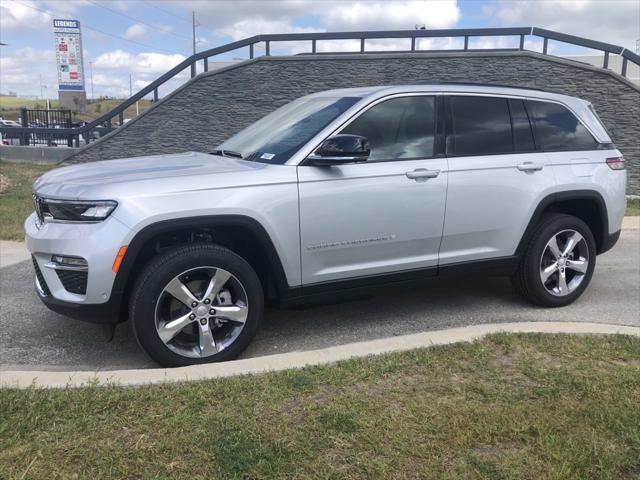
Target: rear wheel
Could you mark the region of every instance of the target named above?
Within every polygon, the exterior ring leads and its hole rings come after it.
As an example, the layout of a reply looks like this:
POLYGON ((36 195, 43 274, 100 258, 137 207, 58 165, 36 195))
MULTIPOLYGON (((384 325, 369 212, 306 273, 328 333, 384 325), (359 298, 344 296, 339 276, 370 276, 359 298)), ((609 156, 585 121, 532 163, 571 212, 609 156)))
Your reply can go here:
POLYGON ((589 227, 579 218, 563 214, 550 214, 545 216, 530 240, 517 271, 512 280, 517 291, 526 299, 535 304, 547 307, 558 307, 570 304, 582 294, 589 284, 595 267, 596 255, 595 241, 589 227))
POLYGON ((246 261, 228 249, 214 245, 203 244, 179 247, 161 254, 149 263, 136 283, 130 306, 130 316, 136 337, 143 348, 154 360, 164 366, 171 367, 228 360, 237 357, 246 347, 255 334, 262 317, 264 300, 261 284, 255 272, 246 261))

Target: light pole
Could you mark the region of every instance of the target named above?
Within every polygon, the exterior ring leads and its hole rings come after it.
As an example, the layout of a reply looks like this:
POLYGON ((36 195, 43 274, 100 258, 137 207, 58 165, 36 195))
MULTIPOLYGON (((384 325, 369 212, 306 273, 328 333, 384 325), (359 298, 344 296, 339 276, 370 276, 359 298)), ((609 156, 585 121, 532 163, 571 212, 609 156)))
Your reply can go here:
POLYGON ((197 27, 195 16, 195 11, 192 11, 192 33, 193 51, 193 55, 197 54, 196 53, 196 25, 197 27))

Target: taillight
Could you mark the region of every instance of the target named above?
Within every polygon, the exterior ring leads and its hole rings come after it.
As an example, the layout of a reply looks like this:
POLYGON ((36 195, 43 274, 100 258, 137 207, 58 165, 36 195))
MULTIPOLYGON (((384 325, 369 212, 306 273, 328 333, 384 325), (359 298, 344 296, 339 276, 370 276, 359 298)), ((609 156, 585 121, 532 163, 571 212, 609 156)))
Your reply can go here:
POLYGON ((623 157, 622 156, 620 157, 607 158, 606 160, 606 164, 613 170, 624 170, 625 168, 625 161, 623 157))

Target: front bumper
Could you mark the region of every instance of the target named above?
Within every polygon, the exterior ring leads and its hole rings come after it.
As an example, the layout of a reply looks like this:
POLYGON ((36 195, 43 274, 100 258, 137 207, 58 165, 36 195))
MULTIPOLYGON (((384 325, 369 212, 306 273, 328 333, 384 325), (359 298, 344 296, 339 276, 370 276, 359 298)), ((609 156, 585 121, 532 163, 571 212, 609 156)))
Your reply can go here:
POLYGON ((43 303, 52 310, 70 317, 97 322, 107 322, 118 315, 122 294, 113 295, 112 291, 115 278, 112 266, 120 246, 125 245, 131 230, 113 217, 99 223, 76 224, 47 222, 39 225, 36 215, 32 214, 25 222, 26 244, 32 255, 36 274, 36 290, 43 303), (86 289, 72 287, 69 278, 51 266, 51 255, 64 255, 84 258, 88 265, 86 276, 86 289))

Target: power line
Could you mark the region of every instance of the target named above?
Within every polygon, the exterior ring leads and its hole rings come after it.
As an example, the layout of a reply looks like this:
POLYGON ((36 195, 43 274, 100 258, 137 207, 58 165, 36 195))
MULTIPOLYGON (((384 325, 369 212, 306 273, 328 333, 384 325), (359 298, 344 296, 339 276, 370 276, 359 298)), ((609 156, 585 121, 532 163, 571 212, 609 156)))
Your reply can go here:
MULTIPOLYGON (((173 55, 177 53, 159 47, 156 47, 133 40, 128 39, 115 34, 103 31, 87 25, 82 21, 82 26, 87 29, 92 30, 101 34, 139 45, 144 47, 149 48, 167 53, 173 55)), ((45 14, 51 18, 60 17, 59 15, 55 15, 51 13, 21 2, 17 0, 11 0, 14 2, 29 8, 40 12, 45 14)))
POLYGON ((102 4, 92 0, 87 0, 92 4, 116 14, 122 16, 131 20, 137 23, 141 23, 159 31, 170 34, 183 39, 191 40, 190 38, 179 34, 165 28, 159 27, 138 19, 123 12, 113 9, 102 4))
POLYGON ((181 20, 188 23, 191 23, 191 20, 190 20, 185 17, 183 17, 163 8, 157 6, 148 1, 144 0, 142 0, 143 2, 144 3, 157 10, 181 20))

